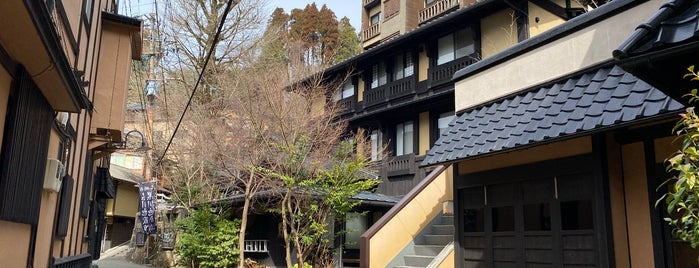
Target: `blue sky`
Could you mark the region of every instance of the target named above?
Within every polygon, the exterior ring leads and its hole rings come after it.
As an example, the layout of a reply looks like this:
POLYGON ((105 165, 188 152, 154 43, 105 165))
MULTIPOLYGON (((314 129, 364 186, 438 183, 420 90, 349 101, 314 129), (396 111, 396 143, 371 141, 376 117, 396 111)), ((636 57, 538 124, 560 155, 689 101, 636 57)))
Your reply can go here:
POLYGON ((268 3, 268 9, 270 13, 277 7, 281 7, 288 13, 295 8, 303 9, 308 4, 315 2, 319 9, 325 3, 335 14, 338 20, 345 16, 349 18, 352 26, 358 30, 359 30, 361 23, 361 0, 318 0, 314 1, 302 0, 270 0, 268 3))

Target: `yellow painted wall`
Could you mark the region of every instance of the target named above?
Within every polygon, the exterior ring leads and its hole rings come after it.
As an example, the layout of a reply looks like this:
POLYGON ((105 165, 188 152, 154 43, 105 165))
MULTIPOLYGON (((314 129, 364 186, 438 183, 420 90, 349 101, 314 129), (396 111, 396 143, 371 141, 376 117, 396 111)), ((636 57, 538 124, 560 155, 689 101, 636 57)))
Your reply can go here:
MULTIPOLYGON (((54 227, 54 222, 56 211, 57 202, 59 194, 48 190, 43 190, 42 193, 40 205, 40 212, 37 228, 35 251, 34 267, 48 267, 48 259, 40 256, 48 256, 48 252, 50 251, 51 243, 54 227)), ((50 135, 48 154, 48 158, 57 158, 59 148, 60 138, 58 132, 54 129, 52 129, 50 135)), ((60 193, 66 190, 65 189, 61 189, 60 193)), ((74 190, 70 193, 74 195, 74 190)))
MULTIPOLYGON (((8 72, 0 64, 0 126, 4 126, 5 122, 6 113, 9 94, 11 90, 12 78, 8 72)), ((2 141, 4 132, 4 127, 0 127, 0 141, 2 141)), ((0 142, 0 149, 2 149, 2 142, 0 142)))
POLYGON ((439 264, 438 268, 451 268, 456 267, 455 264, 455 252, 453 249, 446 258, 439 264))
POLYGON ((621 146, 621 149, 623 162, 622 167, 624 179, 624 183, 626 207, 626 215, 628 230, 628 235, 627 239, 629 247, 631 267, 655 267, 654 263, 653 244, 649 213, 650 209, 648 193, 647 177, 645 167, 644 147, 641 142, 621 146))
POLYGON ((459 174, 465 174, 488 170, 537 162, 578 155, 592 153, 591 137, 587 136, 564 141, 538 146, 530 148, 497 155, 459 162, 458 169, 459 174))
POLYGON ((418 81, 424 81, 428 79, 428 75, 429 59, 427 55, 426 49, 423 45, 423 47, 421 50, 418 55, 418 81))
POLYGON ((514 11, 510 9, 505 9, 486 17, 481 20, 481 48, 482 58, 487 58, 517 43, 518 42, 517 27, 514 18, 514 11))
POLYGON ((612 227, 612 232, 614 244, 614 248, 615 264, 617 268, 630 268, 629 255, 629 245, 627 239, 627 227, 626 210, 624 196, 625 194, 622 161, 620 147, 616 142, 613 136, 609 135, 607 138, 607 149, 609 185, 609 192, 612 227))
POLYGON ((48 267, 49 258, 45 257, 49 255, 54 227, 54 220, 56 212, 56 206, 59 194, 51 191, 43 190, 42 194, 39 221, 37 228, 37 232, 35 248, 35 252, 34 267, 48 267))
MULTIPOLYGON (((541 46, 531 51, 474 75, 455 81, 455 110, 459 111, 526 88, 543 83, 570 73, 611 59, 611 51, 617 48, 631 33, 637 26, 655 13, 664 1, 647 1, 624 11, 616 16, 608 18, 570 35, 541 46)), ((484 52, 488 41, 484 40, 483 46, 484 52)), ((496 28, 489 31, 496 32, 496 28)), ((488 37, 483 33, 484 39, 488 37)))
POLYGON ((418 155, 422 155, 426 154, 429 149, 430 145, 430 116, 429 112, 423 112, 419 114, 419 130, 418 136, 419 140, 418 145, 418 155))
POLYGON ((365 90, 365 83, 361 76, 361 74, 358 79, 358 88, 357 93, 358 91, 357 97, 357 101, 363 101, 363 94, 365 90))
POLYGON ((122 216, 135 217, 138 209, 138 191, 134 184, 123 182, 118 183, 114 209, 114 216, 122 216))
POLYGON ((681 145, 681 141, 672 142, 677 138, 673 136, 669 137, 666 137, 654 140, 655 154, 655 163, 665 163, 665 160, 669 158, 679 151, 680 145, 681 145))
MULTIPOLYGON (((528 18, 529 28, 530 37, 533 37, 541 33, 561 24, 565 22, 565 20, 549 12, 535 4, 531 2, 528 2, 529 14, 528 18), (538 17, 539 21, 535 22, 538 17)), ((565 4, 562 5, 565 6, 565 4)))
POLYGON ((0 221, 0 261, 3 267, 27 267, 27 257, 30 241, 30 225, 4 221, 0 221))
POLYGON ((442 206, 442 202, 449 200, 453 200, 453 190, 451 186, 448 182, 453 179, 452 167, 448 167, 445 171, 440 174, 436 179, 421 192, 397 214, 380 230, 370 239, 370 267, 384 267, 404 248, 417 236, 422 229, 428 225, 431 220, 441 212, 442 206))
POLYGON ((97 128, 101 128, 121 131, 124 125, 125 107, 125 101, 127 92, 129 72, 131 65, 131 38, 129 29, 122 28, 106 23, 103 26, 100 53, 100 61, 108 64, 102 64, 98 70, 98 76, 97 80, 94 104, 95 109, 92 120, 92 133, 97 128))

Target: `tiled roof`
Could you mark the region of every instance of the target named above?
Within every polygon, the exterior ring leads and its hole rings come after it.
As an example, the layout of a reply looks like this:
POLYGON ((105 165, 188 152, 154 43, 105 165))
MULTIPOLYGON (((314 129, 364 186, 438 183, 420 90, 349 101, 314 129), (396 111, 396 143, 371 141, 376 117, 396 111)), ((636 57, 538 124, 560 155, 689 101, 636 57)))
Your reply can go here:
POLYGON ((525 91, 516 95, 507 97, 463 113, 451 122, 448 129, 429 151, 422 165, 432 165, 460 160, 471 157, 551 140, 567 136, 589 132, 638 119, 646 118, 683 108, 683 105, 670 98, 660 91, 616 66, 607 65, 563 80, 555 83, 525 91))
POLYGON ((649 52, 661 50, 665 48, 699 40, 699 0, 671 0, 661 6, 658 12, 646 22, 638 26, 632 35, 614 51, 615 58, 621 59, 649 52))

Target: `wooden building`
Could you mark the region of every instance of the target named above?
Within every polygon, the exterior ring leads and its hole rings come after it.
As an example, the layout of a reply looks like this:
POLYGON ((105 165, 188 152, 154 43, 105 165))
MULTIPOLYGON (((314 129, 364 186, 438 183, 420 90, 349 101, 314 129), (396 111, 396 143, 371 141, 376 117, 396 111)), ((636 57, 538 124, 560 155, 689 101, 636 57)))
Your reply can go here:
POLYGON ((116 14, 117 2, 109 0, 63 1, 28 1, 12 0, 0 2, 0 103, 0 116, 2 147, 0 151, 0 259, 3 267, 89 267, 92 260, 99 257, 100 245, 105 225, 104 206, 113 191, 108 170, 110 153, 119 147, 122 137, 126 93, 131 61, 140 58, 141 21, 116 14))

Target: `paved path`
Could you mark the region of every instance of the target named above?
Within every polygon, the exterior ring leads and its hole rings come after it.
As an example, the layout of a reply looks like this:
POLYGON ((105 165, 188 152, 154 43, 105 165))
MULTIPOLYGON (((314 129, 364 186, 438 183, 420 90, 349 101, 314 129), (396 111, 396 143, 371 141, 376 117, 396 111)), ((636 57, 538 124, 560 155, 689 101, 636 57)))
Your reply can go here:
POLYGON ((128 251, 128 246, 118 246, 108 250, 102 254, 100 259, 93 262, 93 265, 99 268, 139 268, 152 267, 149 265, 144 265, 132 263, 126 259, 126 254, 128 251))

